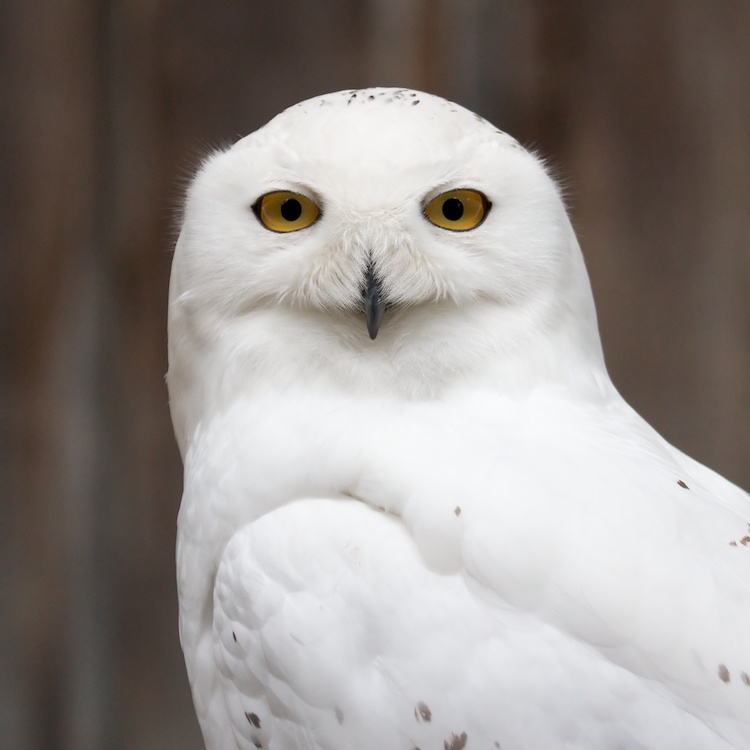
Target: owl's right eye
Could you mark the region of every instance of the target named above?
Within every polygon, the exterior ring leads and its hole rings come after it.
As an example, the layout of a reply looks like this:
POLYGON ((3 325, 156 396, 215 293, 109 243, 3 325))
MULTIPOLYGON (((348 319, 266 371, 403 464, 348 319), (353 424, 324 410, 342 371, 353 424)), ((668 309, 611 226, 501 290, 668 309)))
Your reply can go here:
POLYGON ((297 231, 308 227, 316 221, 320 214, 320 210, 313 201, 303 195, 289 191, 275 191, 261 196, 252 207, 255 214, 260 222, 271 231, 284 233, 297 231))

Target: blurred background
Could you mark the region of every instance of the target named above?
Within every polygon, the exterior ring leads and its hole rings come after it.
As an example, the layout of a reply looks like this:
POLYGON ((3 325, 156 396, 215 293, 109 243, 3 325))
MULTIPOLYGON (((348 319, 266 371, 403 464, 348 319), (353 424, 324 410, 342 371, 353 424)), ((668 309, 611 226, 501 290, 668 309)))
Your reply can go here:
POLYGON ((613 379, 629 401, 674 444, 746 487, 750 485, 750 4, 745 0, 336 0, 265 2, 248 0, 4 0, 0 5, 0 265, 2 360, 0 388, 0 746, 5 750, 197 750, 202 747, 178 643, 173 553, 182 468, 172 437, 164 383, 166 298, 176 212, 187 177, 208 150, 254 130, 283 108, 318 93, 376 84, 416 87, 448 97, 477 112, 544 155, 563 184, 591 274, 607 360, 613 379))

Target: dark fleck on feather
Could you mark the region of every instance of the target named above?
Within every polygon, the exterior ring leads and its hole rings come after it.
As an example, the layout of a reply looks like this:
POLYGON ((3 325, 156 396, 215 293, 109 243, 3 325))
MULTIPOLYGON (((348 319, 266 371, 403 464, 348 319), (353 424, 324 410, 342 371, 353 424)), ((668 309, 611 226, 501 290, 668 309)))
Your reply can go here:
POLYGON ((249 712, 245 712, 245 715, 248 721, 256 728, 260 728, 261 724, 260 720, 257 714, 249 712))
POLYGON ((467 740, 467 735, 465 731, 460 735, 452 734, 450 742, 448 740, 444 741, 444 750, 462 750, 465 748, 467 740))
POLYGON ((427 705, 423 702, 419 702, 416 707, 414 712, 415 718, 419 721, 420 719, 427 722, 431 721, 431 711, 427 705))

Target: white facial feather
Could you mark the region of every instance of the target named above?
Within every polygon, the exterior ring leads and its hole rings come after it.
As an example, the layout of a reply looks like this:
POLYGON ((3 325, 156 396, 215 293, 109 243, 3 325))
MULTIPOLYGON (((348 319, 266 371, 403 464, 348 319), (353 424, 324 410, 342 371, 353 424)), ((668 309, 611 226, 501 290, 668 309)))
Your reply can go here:
POLYGON ((246 310, 260 304, 281 303, 306 309, 350 310, 359 303, 362 272, 371 258, 380 271, 386 295, 394 303, 413 305, 445 299, 461 304, 483 296, 506 304, 534 297, 552 288, 575 250, 570 247, 565 214, 555 187, 537 160, 506 135, 462 109, 434 97, 387 103, 359 98, 354 106, 346 106, 347 99, 333 96, 329 107, 316 100, 293 107, 228 150, 208 158, 190 190, 177 260, 187 275, 185 286, 217 309, 246 310), (459 186, 483 190, 493 203, 486 221, 473 232, 455 233, 431 226, 422 214, 425 204, 440 192, 459 186), (249 210, 259 195, 280 189, 294 190, 315 199, 322 211, 321 219, 306 230, 287 234, 268 233, 249 210))
MULTIPOLYGON (((538 160, 507 135, 458 105, 423 93, 382 89, 327 95, 289 108, 256 132, 206 160, 188 191, 183 224, 175 254, 170 302, 170 322, 174 339, 170 348, 170 378, 187 378, 196 358, 216 360, 215 344, 223 338, 236 363, 236 348, 252 344, 256 361, 273 357, 273 344, 262 354, 260 340, 235 331, 253 320, 277 321, 277 334, 294 339, 297 356, 311 369, 319 355, 343 368, 338 381, 361 383, 361 361, 350 362, 350 352, 368 358, 382 386, 432 393, 468 370, 482 368, 493 351, 525 358, 527 365, 508 368, 517 384, 527 381, 527 368, 546 378, 560 350, 575 350, 581 360, 601 360, 594 310, 583 262, 557 189, 538 160), (472 231, 456 232, 434 226, 424 216, 425 205, 438 194, 457 187, 482 191, 492 204, 486 219, 472 231), (291 233, 273 233, 261 224, 251 209, 259 197, 277 189, 305 194, 319 206, 322 215, 311 227, 291 233), (370 264, 376 270, 388 308, 377 341, 369 340, 361 311, 364 273, 370 264)), ((563 377, 579 378, 572 364, 563 377)))

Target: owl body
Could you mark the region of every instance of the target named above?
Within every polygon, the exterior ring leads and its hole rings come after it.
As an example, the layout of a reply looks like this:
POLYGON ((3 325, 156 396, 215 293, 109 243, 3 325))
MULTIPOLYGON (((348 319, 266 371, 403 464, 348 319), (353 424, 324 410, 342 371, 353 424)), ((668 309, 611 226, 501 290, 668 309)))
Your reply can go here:
POLYGON ((186 471, 177 550, 181 637, 198 716, 208 748, 343 749, 729 748, 750 746, 750 551, 745 543, 750 506, 747 494, 670 446, 623 402, 605 371, 585 266, 557 190, 538 161, 511 138, 457 105, 418 92, 376 89, 328 95, 293 107, 261 130, 206 161, 189 192, 170 288, 170 404, 186 471))

